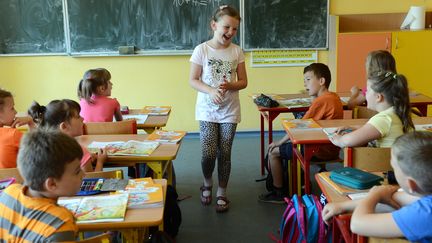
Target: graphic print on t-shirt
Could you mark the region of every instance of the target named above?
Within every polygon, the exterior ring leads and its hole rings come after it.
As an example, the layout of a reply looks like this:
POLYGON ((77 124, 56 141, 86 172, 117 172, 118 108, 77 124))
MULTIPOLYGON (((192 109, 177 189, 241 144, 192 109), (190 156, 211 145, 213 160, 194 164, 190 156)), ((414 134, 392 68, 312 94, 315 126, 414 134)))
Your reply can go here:
MULTIPOLYGON (((208 65, 211 69, 210 86, 216 88, 226 80, 227 82, 231 82, 232 66, 233 68, 233 61, 224 61, 220 59, 217 59, 212 57, 208 61, 208 65)), ((225 96, 220 104, 216 104, 212 101, 210 96, 208 94, 207 99, 207 103, 212 107, 216 109, 221 106, 224 106, 226 102, 226 93, 225 96)))

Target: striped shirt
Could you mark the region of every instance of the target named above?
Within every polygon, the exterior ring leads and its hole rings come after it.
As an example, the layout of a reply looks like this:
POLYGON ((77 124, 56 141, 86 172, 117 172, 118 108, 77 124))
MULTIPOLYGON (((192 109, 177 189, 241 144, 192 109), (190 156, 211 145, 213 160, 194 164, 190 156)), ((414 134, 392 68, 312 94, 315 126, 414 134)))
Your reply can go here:
POLYGON ((54 242, 75 241, 78 230, 73 215, 65 208, 57 205, 55 200, 47 198, 34 198, 26 196, 25 193, 28 187, 17 184, 13 184, 4 190, 0 195, 0 243, 7 242, 54 242))

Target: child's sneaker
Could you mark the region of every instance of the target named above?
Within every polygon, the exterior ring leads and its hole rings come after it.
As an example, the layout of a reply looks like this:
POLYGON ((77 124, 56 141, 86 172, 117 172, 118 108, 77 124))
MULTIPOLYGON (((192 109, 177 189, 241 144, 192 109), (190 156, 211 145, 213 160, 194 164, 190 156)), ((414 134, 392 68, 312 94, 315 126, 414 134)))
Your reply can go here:
POLYGON ((281 194, 276 191, 272 191, 264 194, 261 194, 258 198, 259 201, 268 203, 283 204, 285 203, 284 199, 284 195, 281 194))

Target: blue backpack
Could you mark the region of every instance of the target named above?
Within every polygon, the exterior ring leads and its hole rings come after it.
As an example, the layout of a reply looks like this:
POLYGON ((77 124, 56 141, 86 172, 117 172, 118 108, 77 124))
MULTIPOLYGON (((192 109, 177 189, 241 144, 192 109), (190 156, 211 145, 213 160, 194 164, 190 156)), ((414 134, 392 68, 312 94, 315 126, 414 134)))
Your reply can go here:
POLYGON ((275 239, 275 237, 270 237, 278 243, 288 243, 292 242, 305 243, 327 243, 326 230, 321 214, 323 208, 318 199, 315 195, 304 195, 301 197, 295 194, 291 199, 285 198, 287 205, 287 207, 282 217, 279 232, 280 232, 279 239, 275 239))

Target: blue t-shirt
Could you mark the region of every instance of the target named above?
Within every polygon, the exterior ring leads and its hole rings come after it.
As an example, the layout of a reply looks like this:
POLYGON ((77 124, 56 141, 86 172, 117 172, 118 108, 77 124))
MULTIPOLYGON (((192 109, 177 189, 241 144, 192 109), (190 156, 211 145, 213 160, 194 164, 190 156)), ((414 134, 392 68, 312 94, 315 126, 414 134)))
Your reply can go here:
POLYGON ((409 241, 420 242, 426 242, 424 243, 432 242, 432 229, 431 225, 432 221, 432 195, 428 195, 411 204, 407 205, 396 211, 392 213, 393 218, 401 231, 404 235, 409 241))

